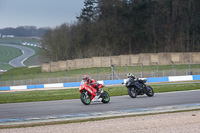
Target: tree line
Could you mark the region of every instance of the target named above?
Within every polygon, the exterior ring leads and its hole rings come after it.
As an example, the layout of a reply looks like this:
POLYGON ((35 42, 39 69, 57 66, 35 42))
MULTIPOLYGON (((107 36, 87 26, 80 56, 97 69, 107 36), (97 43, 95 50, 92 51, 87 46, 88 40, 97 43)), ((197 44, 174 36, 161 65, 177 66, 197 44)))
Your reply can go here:
POLYGON ((193 52, 200 51, 200 0, 84 0, 84 6, 77 17, 77 21, 71 24, 65 23, 55 28, 48 29, 44 35, 41 43, 48 49, 48 52, 44 53, 54 61, 79 58, 86 58, 96 56, 108 56, 128 54, 148 53, 169 52, 193 52))
POLYGON ((13 28, 9 27, 11 28, 6 28, 0 29, 1 36, 2 35, 13 35, 17 37, 34 37, 32 36, 42 37, 47 29, 45 28, 38 28, 35 26, 20 26, 16 28, 13 28))

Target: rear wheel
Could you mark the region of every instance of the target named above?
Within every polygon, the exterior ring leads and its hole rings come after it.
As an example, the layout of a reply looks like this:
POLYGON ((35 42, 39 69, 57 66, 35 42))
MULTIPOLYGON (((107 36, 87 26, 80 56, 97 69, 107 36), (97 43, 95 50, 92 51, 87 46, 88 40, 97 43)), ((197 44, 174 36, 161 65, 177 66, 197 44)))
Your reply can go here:
POLYGON ((105 90, 101 95, 100 97, 102 98, 102 102, 105 103, 109 103, 110 99, 110 96, 109 95, 105 90))
POLYGON ((89 95, 87 91, 83 91, 80 96, 80 98, 83 104, 88 105, 91 103, 91 97, 90 93, 89 95))
POLYGON ((147 90, 146 95, 150 97, 154 96, 154 92, 153 88, 152 88, 149 86, 147 86, 146 90, 147 88, 146 92, 147 90))
POLYGON ((128 88, 127 92, 128 90, 128 95, 132 98, 136 98, 137 97, 137 93, 135 88, 128 88))

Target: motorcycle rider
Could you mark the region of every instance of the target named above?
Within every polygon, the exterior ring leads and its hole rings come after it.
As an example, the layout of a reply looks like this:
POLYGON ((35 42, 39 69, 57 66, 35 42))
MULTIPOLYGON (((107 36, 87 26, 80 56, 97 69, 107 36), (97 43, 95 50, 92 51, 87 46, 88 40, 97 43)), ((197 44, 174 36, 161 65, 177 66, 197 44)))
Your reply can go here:
POLYGON ((87 75, 85 75, 84 74, 83 79, 86 83, 86 84, 90 84, 89 85, 97 90, 96 92, 98 92, 99 83, 95 81, 95 80, 91 78, 87 75))
POLYGON ((138 91, 142 90, 142 87, 141 87, 137 77, 131 73, 127 73, 127 78, 130 80, 134 80, 135 82, 135 86, 140 90, 138 91))

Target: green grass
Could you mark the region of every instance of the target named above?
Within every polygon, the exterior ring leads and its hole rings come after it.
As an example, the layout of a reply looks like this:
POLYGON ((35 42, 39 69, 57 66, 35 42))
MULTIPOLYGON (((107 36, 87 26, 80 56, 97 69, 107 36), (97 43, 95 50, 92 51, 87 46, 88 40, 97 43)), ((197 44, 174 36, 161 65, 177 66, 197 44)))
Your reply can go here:
POLYGON ((200 83, 191 83, 183 84, 179 83, 181 84, 175 84, 161 85, 151 85, 156 93, 167 92, 177 91, 190 90, 195 90, 200 89, 200 83))
POLYGON ((0 69, 3 70, 9 70, 13 68, 14 67, 8 64, 0 64, 0 69))
POLYGON ((7 46, 0 46, 0 69, 4 69, 7 70, 13 68, 12 66, 8 64, 11 59, 12 61, 12 59, 21 55, 22 55, 21 49, 20 51, 19 49, 7 46))
MULTIPOLYGON (((79 99, 80 98, 80 94, 78 88, 74 89, 70 89, 52 90, 37 90, 33 91, 15 92, 1 92, 0 95, 0 102, 1 104, 5 103, 9 103, 28 102, 44 101, 57 100, 75 99, 79 99)), ((189 90, 193 90, 200 89, 200 83, 190 84, 189 82, 188 84, 164 85, 152 85, 150 86, 154 89, 155 93, 165 92, 178 91, 189 90)), ((126 87, 119 85, 120 86, 115 86, 105 87, 104 90, 108 92, 110 96, 116 96, 127 95, 127 91, 126 87)))
POLYGON ((19 56, 23 54, 22 53, 21 50, 18 49, 13 47, 7 46, 0 46, 0 62, 7 63, 14 58, 19 56))

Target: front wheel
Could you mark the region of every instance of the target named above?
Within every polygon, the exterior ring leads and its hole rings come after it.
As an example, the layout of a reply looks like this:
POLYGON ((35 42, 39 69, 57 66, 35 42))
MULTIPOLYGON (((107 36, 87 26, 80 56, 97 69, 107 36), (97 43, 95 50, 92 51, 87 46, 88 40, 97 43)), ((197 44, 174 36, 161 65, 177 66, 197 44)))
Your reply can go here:
POLYGON ((109 103, 110 99, 110 96, 109 95, 105 90, 101 95, 100 97, 102 98, 102 102, 105 103, 109 103))
POLYGON ((150 97, 154 96, 154 92, 153 88, 152 88, 149 86, 147 86, 146 91, 146 95, 150 97))
POLYGON ((80 98, 83 104, 88 105, 91 103, 91 95, 87 93, 89 92, 85 91, 81 93, 80 98))
POLYGON ((128 90, 128 95, 132 98, 136 98, 137 96, 137 92, 135 88, 128 88, 127 92, 128 90))

